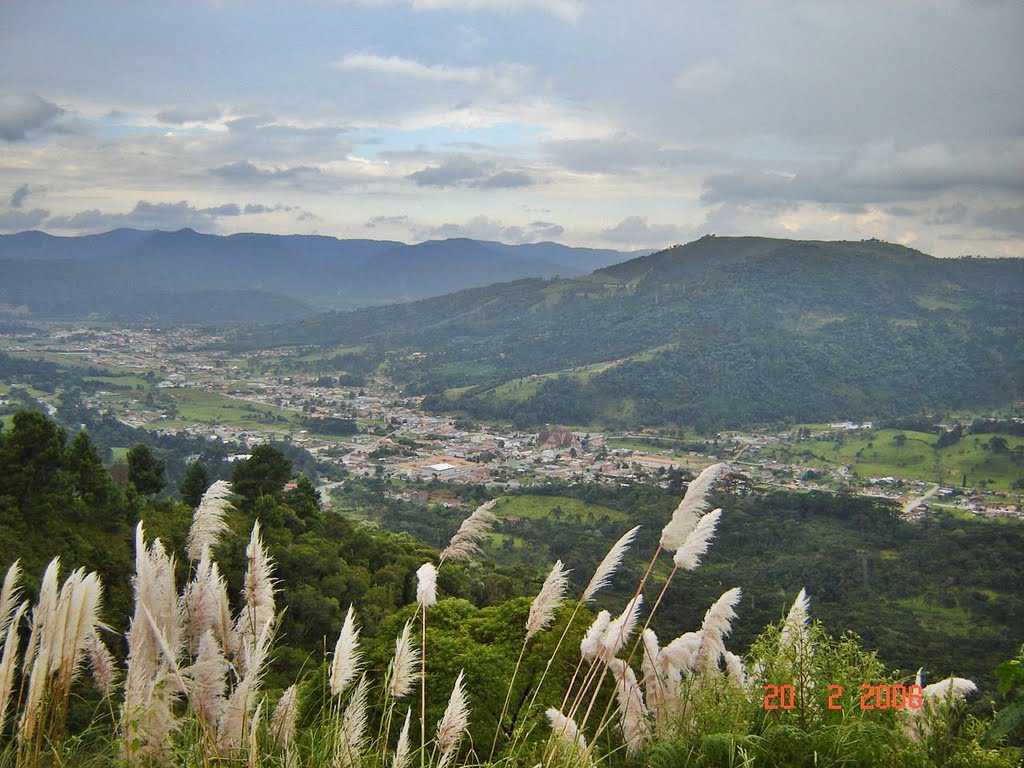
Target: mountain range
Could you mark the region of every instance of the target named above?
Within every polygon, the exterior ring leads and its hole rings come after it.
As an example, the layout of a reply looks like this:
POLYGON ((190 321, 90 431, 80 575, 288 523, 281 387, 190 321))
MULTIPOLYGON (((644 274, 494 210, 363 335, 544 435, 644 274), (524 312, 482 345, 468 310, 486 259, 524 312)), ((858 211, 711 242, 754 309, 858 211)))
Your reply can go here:
POLYGON ((346 240, 320 236, 247 234, 216 236, 185 229, 173 232, 120 229, 97 235, 58 237, 36 231, 0 236, 0 311, 41 319, 75 319, 87 317, 124 321, 153 321, 187 323, 264 322, 307 316, 328 308, 345 308, 417 299, 524 277, 577 276, 630 258, 633 254, 609 250, 572 248, 554 243, 514 245, 467 239, 453 239, 409 245, 394 241, 346 240))
POLYGON ((672 423, 707 428, 778 422, 884 417, 920 411, 1001 407, 1020 399, 1024 374, 1024 259, 938 259, 912 249, 875 240, 832 242, 706 236, 698 241, 639 257, 573 278, 519 280, 404 304, 338 312, 237 334, 235 343, 242 346, 310 345, 325 348, 360 348, 331 364, 365 369, 382 363, 408 393, 425 395, 426 406, 531 426, 547 423, 602 424, 617 427, 672 423))

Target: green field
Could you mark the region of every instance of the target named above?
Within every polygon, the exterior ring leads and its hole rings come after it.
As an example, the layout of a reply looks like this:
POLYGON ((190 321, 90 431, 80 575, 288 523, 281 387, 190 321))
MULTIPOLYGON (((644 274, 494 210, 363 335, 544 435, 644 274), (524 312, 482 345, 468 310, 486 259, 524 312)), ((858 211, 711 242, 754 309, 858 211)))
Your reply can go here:
POLYGON ((577 499, 561 496, 533 495, 520 495, 522 496, 502 497, 495 509, 495 514, 500 518, 518 517, 527 519, 542 520, 553 517, 558 520, 559 508, 564 519, 571 519, 578 517, 585 521, 591 514, 596 519, 606 516, 611 520, 624 523, 628 520, 628 515, 621 511, 598 505, 586 503, 577 499))
POLYGON ((1007 435, 997 435, 1006 440, 1008 451, 998 454, 984 447, 996 435, 986 434, 966 435, 957 443, 935 450, 936 435, 906 430, 874 430, 832 440, 814 439, 789 443, 779 451, 791 458, 804 456, 808 465, 826 467, 849 463, 861 478, 889 476, 935 482, 942 484, 959 486, 966 473, 968 486, 981 486, 996 490, 1010 491, 1015 481, 1024 474, 1024 462, 1015 448, 1024 444, 1024 438, 1007 435), (906 441, 899 445, 898 435, 903 435, 906 441))
POLYGON ((264 430, 283 427, 292 423, 295 413, 275 406, 239 400, 215 393, 192 389, 167 389, 158 391, 157 407, 163 410, 174 409, 167 417, 151 422, 148 426, 156 428, 183 426, 196 423, 216 423, 244 428, 264 430))

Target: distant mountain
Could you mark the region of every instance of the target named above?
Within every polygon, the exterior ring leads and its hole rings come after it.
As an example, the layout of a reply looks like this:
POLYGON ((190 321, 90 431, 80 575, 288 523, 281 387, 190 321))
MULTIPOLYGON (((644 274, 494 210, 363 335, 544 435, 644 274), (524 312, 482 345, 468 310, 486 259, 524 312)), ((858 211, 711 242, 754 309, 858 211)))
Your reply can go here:
MULTIPOLYGON (((465 239, 432 241, 410 246, 395 241, 345 240, 318 236, 243 234, 228 236, 204 235, 188 229, 171 232, 121 229, 102 234, 79 237, 57 237, 36 231, 0 236, 0 306, 20 307, 34 317, 74 318, 89 315, 125 319, 124 303, 142 294, 176 296, 203 291, 258 291, 278 298, 263 305, 263 315, 249 310, 228 319, 275 321, 315 313, 311 306, 347 308, 421 298, 517 278, 581 275, 636 255, 607 250, 571 248, 553 243, 517 246, 465 239)), ((212 322, 207 311, 184 321, 212 322)), ((197 296, 184 303, 200 308, 197 296)))
POLYGON ((632 425, 672 423, 707 427, 886 416, 922 410, 999 406, 1020 398, 1024 381, 1024 259, 937 259, 911 249, 878 241, 818 242, 708 236, 690 244, 647 255, 576 278, 519 280, 406 304, 330 314, 238 335, 237 342, 246 345, 366 346, 364 365, 387 358, 389 371, 412 393, 426 394, 428 406, 461 411, 476 417, 510 419, 525 426, 550 423, 632 425))

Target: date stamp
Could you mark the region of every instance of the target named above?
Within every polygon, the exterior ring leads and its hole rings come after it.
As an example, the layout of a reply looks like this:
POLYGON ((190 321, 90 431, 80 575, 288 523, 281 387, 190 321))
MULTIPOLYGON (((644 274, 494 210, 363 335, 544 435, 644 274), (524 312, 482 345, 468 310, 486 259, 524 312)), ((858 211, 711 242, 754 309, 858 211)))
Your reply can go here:
MULTIPOLYGON (((859 706, 860 710, 911 709, 920 709, 923 704, 923 691, 920 685, 878 685, 864 684, 859 687, 859 706)), ((764 710, 789 710, 794 708, 796 701, 795 689, 793 685, 769 685, 764 685, 765 693, 763 704, 764 710)), ((844 687, 833 683, 829 688, 826 706, 831 710, 843 710, 844 687)))

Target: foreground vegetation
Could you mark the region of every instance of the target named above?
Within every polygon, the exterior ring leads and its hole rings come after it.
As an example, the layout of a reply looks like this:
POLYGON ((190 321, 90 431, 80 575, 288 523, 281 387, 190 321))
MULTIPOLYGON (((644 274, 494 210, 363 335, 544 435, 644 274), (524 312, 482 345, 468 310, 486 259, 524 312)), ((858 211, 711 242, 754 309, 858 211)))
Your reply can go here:
MULTIPOLYGON (((928 685, 889 671, 851 635, 831 639, 811 617, 802 592, 785 618, 766 629, 740 658, 724 646, 737 613, 747 613, 732 573, 722 575, 729 587, 707 599, 697 594, 674 595, 672 586, 701 565, 715 533, 739 508, 707 512, 707 495, 721 476, 720 465, 692 481, 676 511, 651 521, 643 536, 609 513, 621 536, 611 549, 576 565, 575 581, 558 560, 538 590, 531 569, 519 573, 468 560, 491 527, 495 504, 483 503, 459 528, 440 554, 406 536, 367 531, 321 510, 308 480, 282 492, 291 469, 281 455, 259 449, 235 473, 232 491, 222 481, 210 487, 181 527, 178 507, 149 501, 161 480, 152 458, 135 451, 127 486, 112 481, 82 433, 68 446, 58 428, 37 414, 23 414, 0 437, 0 507, 32 557, 10 571, 0 594, 0 716, 5 722, 0 765, 531 765, 798 766, 806 765, 1013 766, 1021 756, 988 721, 963 712, 974 683, 958 678, 928 685), (32 521, 46 521, 46 533, 74 542, 74 528, 106 528, 108 539, 69 547, 61 562, 41 563, 32 521), (687 602, 697 616, 675 640, 659 642, 650 623, 660 610, 687 602), (638 572, 620 564, 630 547, 654 552, 638 572), (862 709, 861 686, 870 685, 876 697, 874 709, 862 709), (625 575, 634 582, 626 591, 606 591, 625 575), (102 573, 63 569, 96 563, 102 573), (780 698, 768 700, 765 686, 779 686, 780 698), (336 596, 359 594, 354 606, 336 596), (593 599, 609 608, 594 615, 593 599), (94 680, 81 678, 87 660, 94 680)), ((1010 703, 998 722, 1011 736, 1017 726, 1010 703)), ((5 536, 5 557, 16 545, 5 536)))

